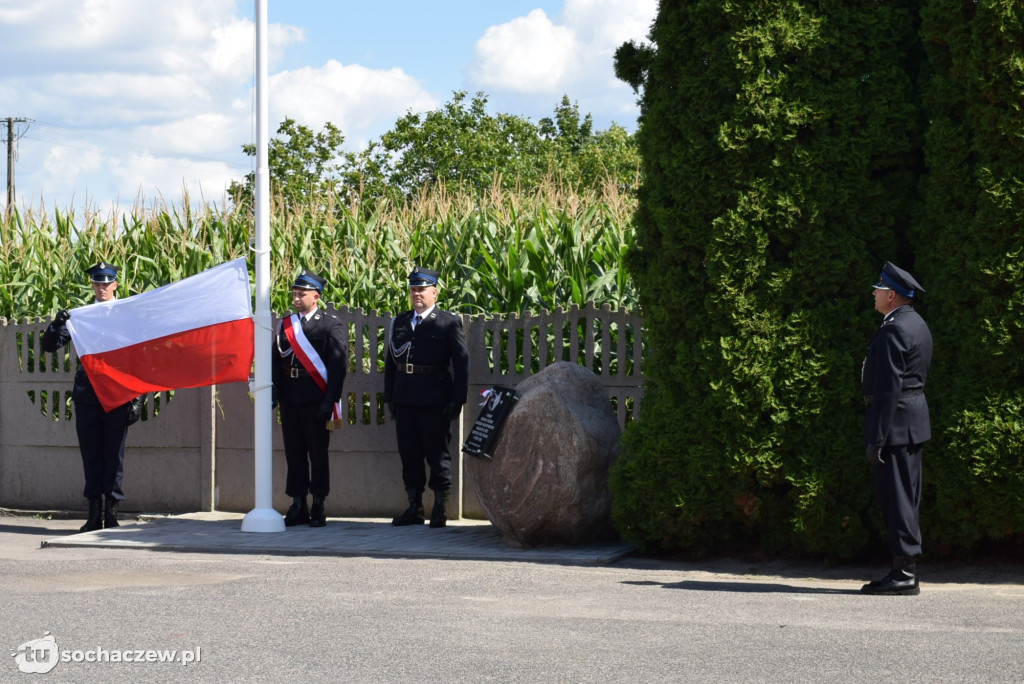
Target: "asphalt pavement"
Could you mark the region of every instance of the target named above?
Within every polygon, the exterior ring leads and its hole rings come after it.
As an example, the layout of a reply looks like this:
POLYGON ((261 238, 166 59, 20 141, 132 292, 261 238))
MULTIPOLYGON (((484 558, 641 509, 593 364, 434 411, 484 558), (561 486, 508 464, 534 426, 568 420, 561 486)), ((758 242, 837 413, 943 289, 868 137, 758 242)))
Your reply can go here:
POLYGON ((38 514, 0 516, 0 633, 9 649, 0 670, 0 681, 87 682, 851 682, 1024 682, 1024 568, 1010 564, 919 564, 923 592, 917 597, 862 596, 859 586, 883 573, 884 568, 776 560, 722 558, 685 562, 644 558, 620 544, 525 550, 506 544, 488 524, 463 521, 443 529, 394 528, 385 520, 329 520, 327 528, 290 529, 280 533, 241 533, 239 516, 207 514, 127 522, 112 530, 76 533, 82 521, 38 514))

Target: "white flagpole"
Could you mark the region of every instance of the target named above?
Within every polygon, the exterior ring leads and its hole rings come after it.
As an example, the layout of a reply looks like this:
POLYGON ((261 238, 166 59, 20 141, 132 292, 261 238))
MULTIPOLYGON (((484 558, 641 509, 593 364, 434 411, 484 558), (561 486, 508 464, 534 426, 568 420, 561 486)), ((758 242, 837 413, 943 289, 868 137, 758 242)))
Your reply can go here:
POLYGON ((272 409, 271 405, 272 387, 271 364, 270 267, 269 172, 268 152, 269 134, 268 120, 269 112, 267 85, 268 72, 267 0, 255 0, 257 74, 257 163, 254 193, 256 213, 255 252, 256 297, 254 342, 255 348, 254 394, 255 400, 255 508, 244 517, 241 528, 242 532, 281 532, 285 530, 283 516, 272 507, 272 409))

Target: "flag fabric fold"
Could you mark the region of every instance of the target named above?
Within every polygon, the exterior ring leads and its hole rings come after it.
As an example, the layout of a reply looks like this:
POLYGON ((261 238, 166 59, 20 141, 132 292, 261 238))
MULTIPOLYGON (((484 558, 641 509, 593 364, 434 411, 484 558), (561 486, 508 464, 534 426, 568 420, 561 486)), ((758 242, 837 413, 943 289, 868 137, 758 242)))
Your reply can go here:
POLYGON ((109 411, 137 396, 149 392, 245 381, 249 378, 254 356, 254 329, 249 278, 244 258, 239 258, 180 281, 127 298, 92 304, 72 310, 67 324, 79 358, 104 409, 109 411))

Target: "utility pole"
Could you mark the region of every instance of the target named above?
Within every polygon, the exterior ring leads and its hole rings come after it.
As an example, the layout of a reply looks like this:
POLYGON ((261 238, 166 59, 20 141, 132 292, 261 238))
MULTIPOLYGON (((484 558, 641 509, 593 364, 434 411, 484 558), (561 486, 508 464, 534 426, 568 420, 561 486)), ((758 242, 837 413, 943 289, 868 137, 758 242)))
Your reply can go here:
POLYGON ((26 119, 22 118, 7 117, 7 195, 6 214, 8 218, 14 206, 15 200, 15 187, 14 174, 15 170, 14 161, 14 124, 26 122, 26 119))

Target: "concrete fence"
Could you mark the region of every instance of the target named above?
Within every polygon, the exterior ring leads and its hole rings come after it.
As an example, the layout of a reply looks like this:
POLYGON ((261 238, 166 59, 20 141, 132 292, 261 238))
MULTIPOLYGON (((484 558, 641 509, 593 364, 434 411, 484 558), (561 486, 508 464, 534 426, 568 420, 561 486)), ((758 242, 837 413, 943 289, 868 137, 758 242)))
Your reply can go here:
MULTIPOLYGON (((254 402, 246 383, 149 394, 142 420, 129 428, 124 473, 125 510, 164 513, 216 510, 246 512, 254 508, 254 402)), ((449 516, 485 517, 469 483, 465 483, 461 446, 479 410, 477 400, 481 391, 495 385, 512 386, 555 361, 568 361, 589 367, 604 383, 622 427, 638 413, 642 395, 642 322, 639 316, 590 305, 534 315, 462 316, 470 355, 470 398, 452 439, 454 492, 449 505, 449 516)), ((70 395, 77 359, 71 345, 53 354, 42 353, 39 342, 48 321, 40 319, 9 322, 0 318, 0 507, 36 509, 79 509, 84 507, 82 470, 70 395)), ((391 315, 330 306, 349 331, 349 366, 344 388, 345 424, 332 435, 330 453, 332 491, 326 503, 328 516, 385 517, 396 514, 406 505, 394 430, 383 403, 384 344, 391 315)), ((285 463, 280 431, 275 427, 273 450, 274 507, 283 511, 291 502, 284 493, 285 463)))

